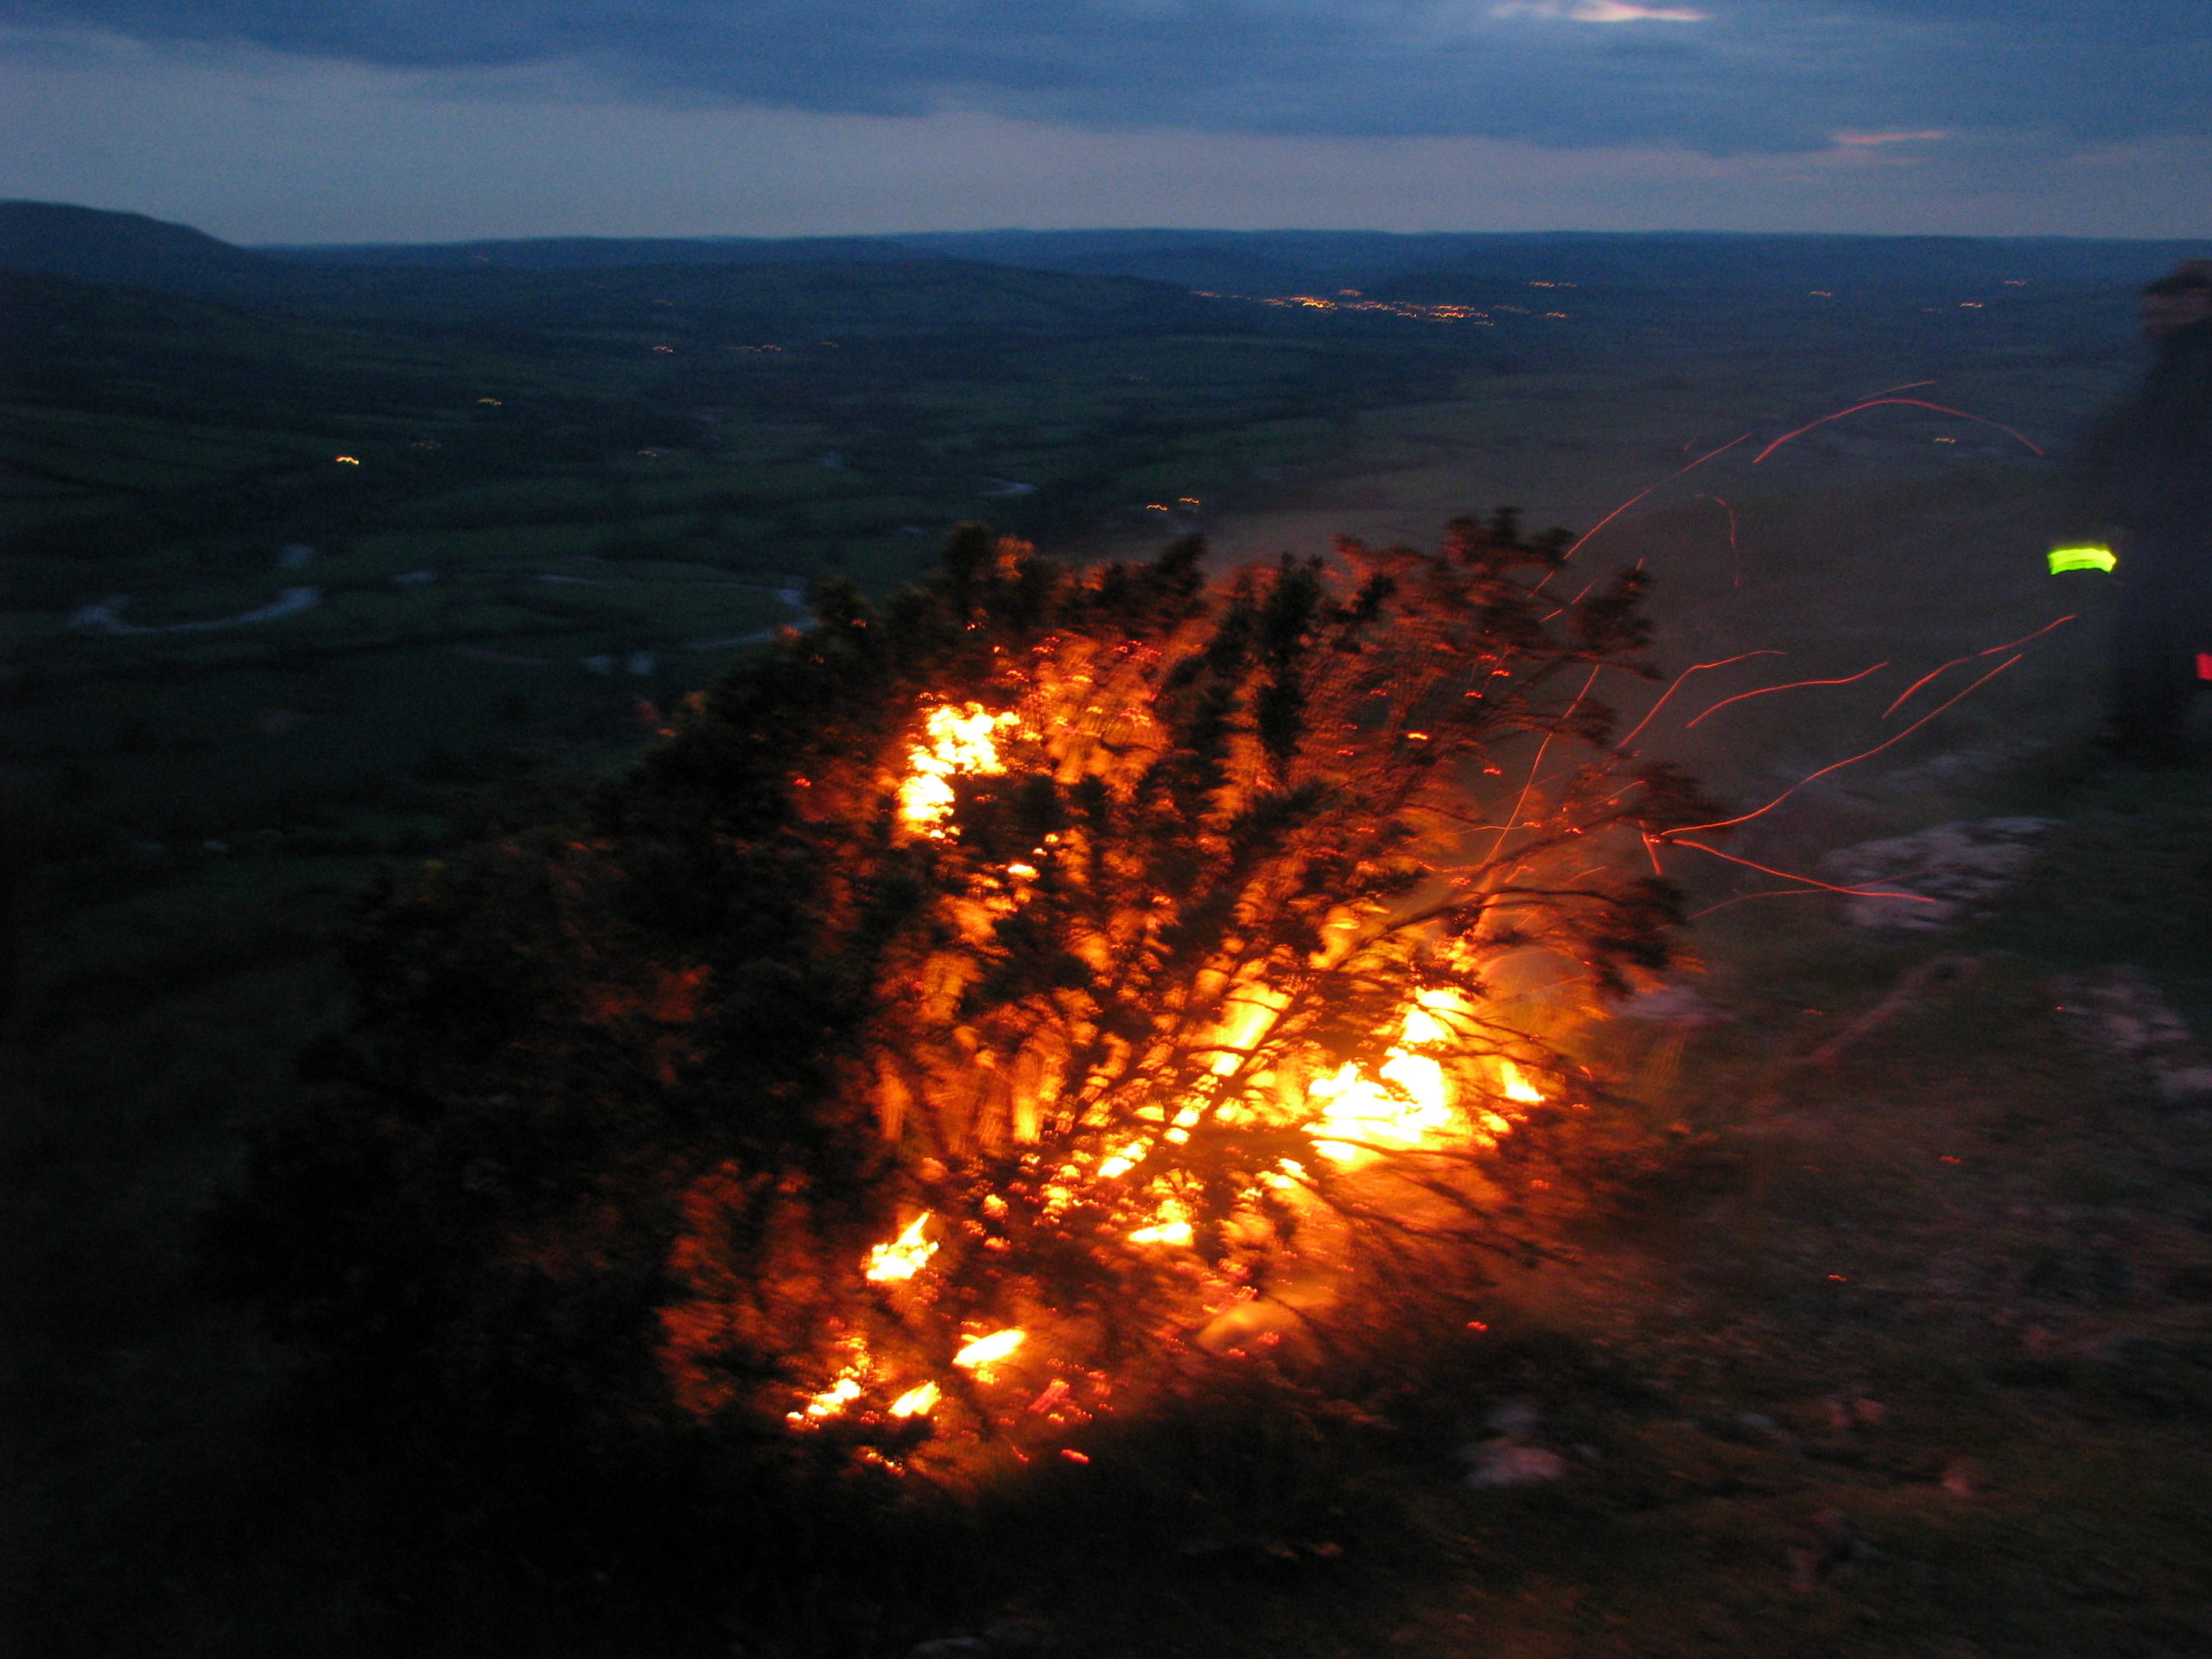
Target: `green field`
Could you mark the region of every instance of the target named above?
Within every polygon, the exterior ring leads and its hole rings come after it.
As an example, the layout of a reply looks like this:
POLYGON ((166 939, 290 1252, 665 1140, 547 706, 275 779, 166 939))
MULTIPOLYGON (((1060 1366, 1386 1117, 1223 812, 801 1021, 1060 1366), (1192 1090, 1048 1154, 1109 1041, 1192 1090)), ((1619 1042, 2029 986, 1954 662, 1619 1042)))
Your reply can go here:
MULTIPOLYGON (((1531 344, 1432 324, 1223 308, 1126 280, 880 264, 796 275, 793 268, 532 274, 496 323, 481 300, 429 315, 419 293, 260 309, 29 275, 7 278, 18 395, 0 414, 9 537, 5 754, 48 844, 198 842, 276 830, 313 800, 526 741, 620 749, 636 738, 636 697, 663 704, 703 683, 739 641, 799 616, 786 597, 832 577, 883 591, 917 570, 949 524, 976 516, 1082 556, 1312 501, 1311 534, 1361 526, 1322 519, 1417 477, 1401 531, 1498 499, 1587 524, 1701 450, 1746 432, 1765 438, 1891 385, 2005 423, 2049 449, 2119 382, 2101 305, 2085 290, 2038 291, 1942 315, 1878 298, 1845 317, 1797 296, 1702 302, 1675 291, 1605 294, 1531 344), (312 607, 219 627, 303 587, 312 607), (385 706, 362 701, 384 685, 423 688, 385 706), (607 326, 643 312, 656 334, 607 326), (867 304, 871 326, 831 340, 867 304)), ((1992 469, 2034 481, 2026 448, 1996 427, 1897 405, 1808 432, 1752 474, 1744 450, 1671 491, 1673 501, 1992 469)))
POLYGON ((1352 411, 1404 389, 1480 372, 1464 351, 1415 362, 1405 340, 1232 331, 1188 296, 1127 280, 936 265, 627 274, 621 293, 597 280, 529 278, 495 318, 432 294, 257 308, 33 275, 4 277, 16 402, 0 409, 7 550, 5 756, 44 845, 185 844, 298 828, 301 816, 385 794, 404 805, 412 770, 536 744, 618 753, 639 739, 639 698, 663 706, 713 677, 746 642, 804 617, 810 587, 838 577, 880 592, 917 571, 950 524, 979 515, 1033 537, 1186 520, 1254 495, 1256 474, 1311 464, 1340 445, 1352 411), (313 599, 264 620, 256 614, 302 588, 313 599))

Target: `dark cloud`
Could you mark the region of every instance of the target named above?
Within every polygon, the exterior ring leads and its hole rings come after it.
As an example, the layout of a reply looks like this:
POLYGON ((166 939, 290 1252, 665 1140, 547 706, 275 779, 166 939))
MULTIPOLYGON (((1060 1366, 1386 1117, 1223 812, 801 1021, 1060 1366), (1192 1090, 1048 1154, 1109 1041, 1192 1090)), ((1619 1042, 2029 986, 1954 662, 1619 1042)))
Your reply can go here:
POLYGON ((684 101, 740 101, 822 111, 912 114, 950 105, 1079 125, 1330 135, 1478 135, 1565 145, 1673 142, 1717 153, 1821 147, 1834 131, 2003 130, 2092 141, 2212 131, 2212 7, 2203 0, 0 0, 0 19, 37 28, 98 27, 154 43, 238 44, 381 66, 463 70, 550 63, 582 65, 637 96, 684 101))

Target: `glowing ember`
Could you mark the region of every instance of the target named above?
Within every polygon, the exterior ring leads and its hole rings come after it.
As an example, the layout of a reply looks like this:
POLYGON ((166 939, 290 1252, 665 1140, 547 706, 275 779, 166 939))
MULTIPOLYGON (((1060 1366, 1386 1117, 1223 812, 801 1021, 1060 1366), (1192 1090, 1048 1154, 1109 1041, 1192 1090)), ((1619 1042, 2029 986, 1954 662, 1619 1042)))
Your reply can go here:
POLYGON ((998 775, 1006 770, 996 744, 999 732, 1019 723, 1019 716, 1011 713, 995 715, 972 702, 958 709, 944 705, 930 710, 924 721, 927 741, 909 750, 906 775, 899 787, 899 816, 908 828, 941 838, 955 798, 950 779, 956 775, 998 775))
POLYGON ((1099 1166, 1096 1173, 1100 1179, 1112 1179, 1128 1173, 1141 1159, 1143 1148, 1141 1143, 1132 1143, 1110 1154, 1099 1166))
POLYGON ((1128 1242, 1134 1243, 1165 1243, 1188 1247, 1193 1241, 1194 1235, 1186 1208, 1177 1199, 1170 1198, 1161 1202, 1153 1224, 1128 1233, 1128 1242))
POLYGON ((865 1278, 874 1282, 897 1282, 911 1280, 924 1268, 938 1250, 938 1243, 925 1237, 923 1230, 931 1217, 926 1211, 902 1232, 895 1241, 874 1247, 869 1253, 865 1266, 865 1278))
POLYGON ((969 1342, 955 1355, 952 1363, 958 1368, 979 1370, 1007 1357, 1020 1347, 1026 1339, 1026 1333, 1019 1328, 1001 1330, 969 1342))
POLYGON ((851 1358, 828 1386, 810 1398, 803 1408, 786 1414, 785 1421, 793 1427, 806 1428, 842 1414, 863 1392, 870 1363, 865 1349, 855 1344, 851 1358))
POLYGON ((908 1390, 892 1403, 888 1409, 892 1416, 901 1419, 928 1414, 942 1399, 941 1390, 935 1382, 925 1382, 908 1390))

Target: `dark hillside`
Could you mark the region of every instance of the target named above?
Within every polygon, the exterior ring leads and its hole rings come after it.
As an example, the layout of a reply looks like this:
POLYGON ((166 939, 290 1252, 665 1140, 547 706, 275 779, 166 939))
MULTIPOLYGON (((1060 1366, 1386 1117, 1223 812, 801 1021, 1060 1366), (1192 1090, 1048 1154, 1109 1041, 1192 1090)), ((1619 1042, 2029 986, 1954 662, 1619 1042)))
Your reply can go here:
POLYGON ((397 414, 419 407, 423 372, 449 378, 454 370, 435 368, 435 353, 393 354, 391 340, 369 331, 138 286, 119 287, 60 276, 0 270, 0 351, 7 355, 12 394, 27 400, 201 420, 215 416, 265 419, 276 411, 270 391, 282 387, 283 417, 318 432, 341 429, 344 410, 397 414))
POLYGON ((744 344, 797 328, 849 335, 1172 332, 1236 327, 1241 320, 1179 289, 1127 276, 1090 276, 910 257, 898 261, 614 266, 581 270, 390 271, 376 273, 385 302, 445 324, 514 329, 599 331, 627 327, 664 332, 670 324, 742 326, 744 344))
POLYGON ((515 242, 270 249, 317 276, 316 305, 429 308, 445 316, 588 327, 620 326, 650 305, 670 315, 780 312, 795 288, 825 317, 875 307, 886 325, 1091 327, 1103 310, 1121 326, 1198 327, 1398 340, 1410 307, 1472 307, 1496 353, 1521 367, 1615 358, 1621 351, 1730 351, 1777 329, 1802 336, 1808 350, 2022 350, 2023 345, 2104 353, 2121 347, 2120 327, 2088 325, 2089 313, 2111 312, 2146 277, 2202 249, 2191 243, 2071 238, 1575 232, 1388 234, 1371 232, 1136 231, 930 233, 864 238, 556 238, 515 242), (979 295, 989 268, 1155 284, 1149 298, 1031 288, 979 295), (1222 298, 1207 322, 1191 322, 1166 297, 1169 289, 1222 298), (901 265, 902 257, 942 261, 935 277, 901 265))
POLYGON ((705 244, 607 242, 601 257, 583 257, 582 244, 563 244, 572 256, 489 264, 468 251, 416 261, 388 257, 360 265, 275 258, 149 218, 58 204, 0 202, 0 270, 136 288, 258 308, 389 317, 435 326, 594 331, 664 325, 670 310, 744 324, 749 338, 789 327, 849 333, 1047 332, 1235 327, 1182 290, 1124 276, 1009 270, 1003 265, 955 262, 885 245, 837 241, 784 245, 788 257, 776 261, 699 258, 705 244))
POLYGON ((292 262, 325 266, 454 268, 480 267, 519 270, 604 269, 633 265, 727 264, 887 261, 912 261, 918 251, 889 238, 642 238, 563 237, 420 244, 407 243, 258 245, 254 251, 292 262))
POLYGON ((1382 232, 1129 230, 1126 231, 931 232, 861 238, 543 238, 443 244, 270 245, 256 251, 317 267, 566 270, 640 265, 871 263, 926 257, 1087 275, 1135 276, 1188 289, 1258 296, 1369 289, 1437 273, 1475 274, 1509 285, 1545 281, 1662 290, 1846 289, 1945 292, 2021 283, 2098 286, 2140 282, 2140 272, 2206 251, 2196 243, 2083 238, 1664 232, 1382 232))
MULTIPOLYGON (((1009 235, 1002 238, 954 239, 939 250, 949 257, 995 259, 1038 268, 1090 273, 1132 275, 1198 289, 1255 296, 1328 292, 1347 279, 1344 271, 1245 240, 1204 236, 1185 239, 1131 238, 1128 245, 1062 246, 1054 237, 1009 235)), ((1387 268, 1394 250, 1380 245, 1370 251, 1375 268, 1387 268)), ((918 239, 909 245, 933 246, 918 239)))
POLYGON ((286 273, 281 263, 226 243, 197 230, 134 213, 114 213, 68 204, 16 200, 0 202, 0 269, 234 299, 268 298, 281 293, 286 273))

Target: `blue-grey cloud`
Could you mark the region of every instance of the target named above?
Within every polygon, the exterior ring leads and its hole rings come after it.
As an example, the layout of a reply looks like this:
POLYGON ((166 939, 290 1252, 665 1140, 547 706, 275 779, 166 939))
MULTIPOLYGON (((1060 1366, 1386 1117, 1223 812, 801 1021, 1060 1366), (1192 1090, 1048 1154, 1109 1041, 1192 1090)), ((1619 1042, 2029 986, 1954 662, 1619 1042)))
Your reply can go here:
POLYGON ((2212 131, 2212 6, 2201 0, 2132 0, 2093 7, 2073 0, 0 0, 0 20, 44 29, 95 28, 160 44, 238 45, 380 66, 461 71, 541 64, 580 65, 636 97, 904 116, 952 106, 1077 125, 1330 135, 1478 135, 1559 145, 1675 143, 1713 153, 1823 148, 1835 134, 2006 130, 2088 142, 2212 131))

